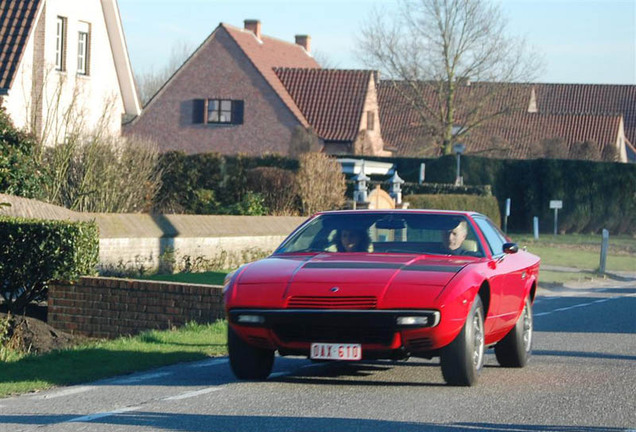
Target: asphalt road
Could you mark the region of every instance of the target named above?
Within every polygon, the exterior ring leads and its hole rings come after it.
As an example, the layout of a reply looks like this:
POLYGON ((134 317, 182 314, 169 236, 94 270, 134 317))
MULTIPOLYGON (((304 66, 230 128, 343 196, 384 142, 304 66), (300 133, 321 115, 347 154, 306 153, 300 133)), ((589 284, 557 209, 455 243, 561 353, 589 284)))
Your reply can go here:
POLYGON ((326 431, 341 432, 364 431, 559 431, 636 431, 636 281, 541 291, 534 308, 535 328, 534 352, 530 364, 525 369, 505 369, 498 366, 493 353, 489 352, 478 386, 473 388, 457 388, 444 386, 438 361, 414 359, 404 362, 335 363, 315 364, 300 358, 277 358, 273 376, 266 382, 237 382, 231 374, 226 357, 179 365, 93 383, 0 400, 0 431, 326 431))

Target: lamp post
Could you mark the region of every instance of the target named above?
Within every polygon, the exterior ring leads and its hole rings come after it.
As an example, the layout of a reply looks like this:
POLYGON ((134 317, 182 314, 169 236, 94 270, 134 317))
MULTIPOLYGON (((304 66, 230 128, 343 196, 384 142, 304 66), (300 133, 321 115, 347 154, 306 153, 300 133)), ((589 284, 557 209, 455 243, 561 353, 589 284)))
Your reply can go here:
POLYGON ((460 176, 460 160, 461 154, 465 151, 466 147, 463 143, 457 143, 453 145, 453 150, 456 154, 457 158, 457 167, 455 185, 459 186, 463 185, 463 180, 460 176))

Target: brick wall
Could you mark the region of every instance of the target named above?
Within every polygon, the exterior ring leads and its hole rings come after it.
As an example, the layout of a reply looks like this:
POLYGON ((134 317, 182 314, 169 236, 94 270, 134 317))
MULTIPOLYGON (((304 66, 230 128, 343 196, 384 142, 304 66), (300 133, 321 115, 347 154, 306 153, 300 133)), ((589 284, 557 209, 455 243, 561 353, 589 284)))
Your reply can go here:
POLYGON ((133 335, 148 329, 166 329, 172 326, 181 326, 188 322, 211 323, 224 316, 222 304, 222 287, 218 286, 142 281, 111 278, 91 278, 85 277, 72 284, 56 284, 49 287, 48 314, 48 324, 62 331, 94 337, 111 338, 123 335, 133 335))

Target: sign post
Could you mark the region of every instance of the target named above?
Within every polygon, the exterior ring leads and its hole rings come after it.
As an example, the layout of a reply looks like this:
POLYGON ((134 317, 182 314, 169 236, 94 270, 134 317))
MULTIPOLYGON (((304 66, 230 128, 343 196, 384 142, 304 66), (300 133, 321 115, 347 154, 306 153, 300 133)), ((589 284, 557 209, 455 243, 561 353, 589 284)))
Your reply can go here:
POLYGON ((506 202, 505 212, 504 225, 504 231, 507 235, 507 226, 508 216, 510 215, 511 199, 507 197, 506 202))
POLYGON ((551 200, 550 203, 550 209, 554 209, 554 233, 555 237, 557 235, 558 219, 558 210, 562 208, 563 204, 562 200, 551 200))
POLYGON ((603 229, 602 234, 601 253, 600 258, 599 273, 603 275, 605 274, 606 268, 607 253, 609 244, 609 233, 607 229, 603 229))

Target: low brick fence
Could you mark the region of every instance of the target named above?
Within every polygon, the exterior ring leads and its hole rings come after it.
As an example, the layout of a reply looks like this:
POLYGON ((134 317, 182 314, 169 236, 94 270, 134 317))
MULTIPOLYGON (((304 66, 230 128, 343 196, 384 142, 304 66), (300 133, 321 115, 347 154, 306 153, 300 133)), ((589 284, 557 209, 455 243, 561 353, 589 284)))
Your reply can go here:
POLYGON ((167 329, 173 326, 181 326, 188 322, 211 323, 224 316, 221 286, 187 284, 110 278, 84 277, 74 283, 53 285, 49 287, 48 314, 48 324, 59 330, 92 337, 111 338, 123 335, 133 335, 148 329, 167 329))

